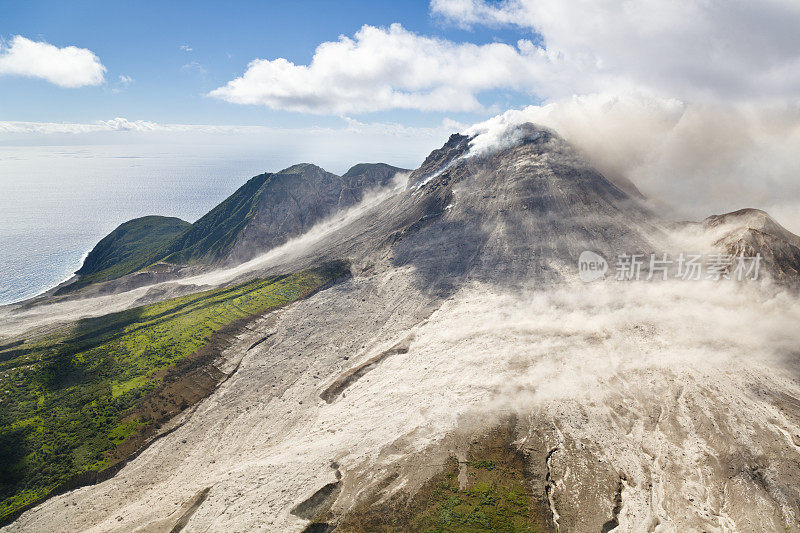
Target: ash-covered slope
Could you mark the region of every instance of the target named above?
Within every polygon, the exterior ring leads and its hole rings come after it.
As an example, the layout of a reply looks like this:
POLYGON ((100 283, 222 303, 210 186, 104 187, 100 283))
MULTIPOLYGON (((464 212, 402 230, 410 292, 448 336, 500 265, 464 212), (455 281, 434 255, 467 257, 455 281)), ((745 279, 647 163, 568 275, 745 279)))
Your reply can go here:
POLYGON ((650 250, 661 237, 653 224, 655 218, 638 199, 624 192, 591 167, 576 151, 554 132, 529 125, 522 125, 515 145, 492 153, 471 156, 465 137, 452 137, 441 151, 433 154, 410 178, 411 195, 435 196, 447 199, 441 222, 396 246, 395 258, 429 265, 429 270, 436 271, 446 265, 445 270, 459 275, 466 272, 460 262, 468 262, 471 276, 501 284, 550 281, 574 275, 576 258, 585 250, 593 250, 609 254, 622 250, 650 250), (446 256, 460 259, 447 261, 446 256))
POLYGON ((773 277, 781 281, 796 283, 800 274, 800 238, 779 225, 766 212, 755 209, 744 209, 733 212, 709 217, 702 222, 703 227, 714 232, 716 239, 714 244, 730 255, 754 257, 759 253, 773 277))
POLYGON ((796 295, 771 286, 694 282, 579 282, 576 273, 577 256, 585 249, 606 253, 664 251, 671 241, 647 206, 600 175, 553 132, 528 125, 516 132, 514 144, 472 154, 473 139, 455 135, 411 175, 405 191, 382 195, 234 270, 196 277, 185 283, 226 283, 233 279, 289 272, 325 259, 349 259, 353 278, 254 322, 226 354, 239 368, 219 389, 110 480, 54 498, 23 515, 9 530, 106 531, 376 531, 458 530, 599 531, 797 531, 800 512, 800 356, 799 307, 796 295))

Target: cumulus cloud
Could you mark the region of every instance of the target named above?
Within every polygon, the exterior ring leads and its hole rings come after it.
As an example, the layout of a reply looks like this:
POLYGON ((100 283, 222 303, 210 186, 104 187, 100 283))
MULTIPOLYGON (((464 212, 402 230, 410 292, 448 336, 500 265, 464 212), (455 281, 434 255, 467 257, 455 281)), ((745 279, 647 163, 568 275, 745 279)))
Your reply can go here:
POLYGON ((800 5, 793 1, 773 0, 758 3, 679 0, 672 2, 589 2, 585 0, 508 0, 500 3, 477 0, 432 0, 431 12, 460 26, 487 25, 512 25, 532 35, 513 44, 499 42, 481 45, 461 43, 414 34, 396 23, 387 28, 364 26, 354 36, 320 44, 309 64, 299 65, 282 58, 253 60, 244 74, 209 94, 230 102, 316 113, 357 113, 393 109, 411 109, 445 111, 483 111, 478 96, 493 89, 511 90, 553 100, 575 94, 604 93, 637 90, 684 100, 774 101, 789 98, 796 100, 800 90, 800 49, 797 45, 796 28, 800 27, 800 5))
POLYGON ((72 88, 102 84, 105 80, 104 75, 106 69, 95 54, 87 49, 71 46, 60 48, 45 42, 33 41, 18 35, 7 44, 0 43, 0 74, 39 78, 62 87, 72 88))
POLYGON ((125 90, 135 81, 132 77, 125 75, 119 75, 114 87, 112 88, 112 92, 119 93, 125 90))
POLYGON ((489 3, 482 0, 431 0, 431 11, 461 26, 484 25, 513 25, 536 33, 561 74, 557 83, 546 87, 546 96, 562 96, 574 93, 607 92, 617 89, 649 89, 665 96, 693 100, 715 98, 760 100, 789 97, 796 101, 800 88, 800 49, 797 38, 797 29, 800 25, 800 4, 791 0, 767 0, 763 2, 690 0, 629 2, 573 0, 509 0, 499 3, 489 3))
POLYGON ((668 203, 685 216, 694 218, 744 207, 763 207, 792 229, 800 232, 800 182, 800 163, 800 52, 796 28, 800 27, 800 4, 794 1, 770 0, 763 2, 689 0, 628 2, 572 0, 506 0, 498 3, 481 0, 431 0, 431 12, 462 28, 512 26, 530 33, 549 58, 552 77, 543 79, 537 93, 546 103, 506 112, 466 131, 480 135, 473 143, 474 153, 496 148, 513 137, 513 124, 529 121, 551 127, 583 151, 593 164, 606 175, 630 179, 649 197, 668 203))
POLYGON ((257 59, 251 62, 242 76, 211 92, 210 96, 240 104, 259 104, 273 108, 315 113, 356 113, 395 109, 408 109, 450 111, 474 111, 483 109, 476 96, 483 91, 500 88, 532 92, 549 76, 545 66, 552 60, 529 40, 521 40, 514 46, 502 43, 483 44, 459 43, 418 35, 394 23, 386 29, 365 25, 351 38, 342 35, 339 40, 319 44, 309 65, 297 65, 283 58, 271 60, 257 59))

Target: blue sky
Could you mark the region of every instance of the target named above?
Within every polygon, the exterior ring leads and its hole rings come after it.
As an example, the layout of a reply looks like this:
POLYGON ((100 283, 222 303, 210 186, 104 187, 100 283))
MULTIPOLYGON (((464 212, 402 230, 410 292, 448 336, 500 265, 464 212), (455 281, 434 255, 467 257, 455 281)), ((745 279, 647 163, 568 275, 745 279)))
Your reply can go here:
MULTIPOLYGON (((520 38, 532 38, 531 30, 503 27, 465 29, 432 14, 426 1, 411 2, 350 0, 297 2, 287 1, 255 2, 181 1, 98 2, 28 1, 6 0, 0 4, 0 36, 7 41, 16 35, 62 47, 70 45, 93 51, 107 69, 103 85, 66 89, 39 79, 7 76, 0 77, 0 121, 91 122, 117 117, 166 123, 263 125, 291 127, 315 125, 334 126, 341 123, 339 116, 282 111, 256 105, 238 105, 207 96, 208 92, 241 75, 253 58, 273 59, 281 57, 298 64, 308 64, 320 42, 336 40, 340 34, 351 36, 365 24, 382 27, 398 22, 411 32, 456 42, 488 43, 497 41, 513 44, 520 38), (120 75, 134 79, 127 87, 119 82, 120 75)), ((439 124, 444 116, 467 123, 486 117, 488 112, 446 112, 407 110, 386 110, 368 113, 350 113, 360 120, 401 122, 410 126, 439 124)), ((505 108, 532 103, 536 98, 526 91, 488 90, 478 96, 482 104, 505 108)))

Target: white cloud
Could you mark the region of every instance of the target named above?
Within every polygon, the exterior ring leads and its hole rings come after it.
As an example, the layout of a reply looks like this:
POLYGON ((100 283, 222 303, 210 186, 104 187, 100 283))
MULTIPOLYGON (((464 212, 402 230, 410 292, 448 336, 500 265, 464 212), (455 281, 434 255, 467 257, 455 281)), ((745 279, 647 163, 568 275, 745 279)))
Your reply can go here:
POLYGON ((760 2, 714 0, 710 1, 687 0, 630 2, 582 0, 510 0, 492 4, 481 0, 431 0, 431 11, 461 26, 484 25, 512 25, 530 30, 542 37, 544 47, 561 75, 540 94, 546 97, 630 89, 649 90, 665 96, 694 101, 721 98, 743 100, 797 99, 800 89, 800 43, 797 30, 800 26, 800 3, 794 0, 768 0, 760 2))
POLYGON ((353 36, 319 44, 309 65, 295 64, 283 58, 252 60, 244 74, 209 94, 231 102, 313 113, 358 113, 392 109, 415 109, 429 111, 482 111, 479 94, 495 89, 511 90, 553 100, 579 94, 642 91, 686 101, 716 100, 773 102, 788 99, 797 101, 800 90, 800 44, 796 35, 800 22, 800 5, 794 0, 767 0, 763 2, 682 0, 629 2, 576 0, 507 0, 499 3, 476 0, 432 0, 431 12, 459 25, 512 25, 531 32, 531 40, 523 39, 514 44, 494 43, 481 45, 454 42, 415 34, 396 24, 384 29, 365 25, 353 36))
POLYGON ((112 92, 117 93, 121 92, 125 90, 135 81, 132 77, 125 75, 119 75, 114 88, 112 88, 112 92))
POLYGON ((400 24, 393 24, 388 29, 364 25, 352 39, 342 35, 338 41, 321 43, 317 48, 310 65, 297 65, 283 58, 271 60, 259 59, 252 61, 242 76, 211 92, 212 96, 237 104, 260 104, 273 108, 315 113, 356 113, 395 109, 408 109, 448 111, 474 111, 483 109, 476 96, 483 91, 500 88, 531 92, 549 75, 545 67, 551 60, 528 40, 520 40, 516 46, 500 43, 485 44, 457 43, 418 35, 405 29, 400 24))
POLYGON ((0 42, 0 74, 39 78, 60 86, 71 88, 103 84, 106 69, 95 54, 89 50, 72 46, 60 48, 45 42, 33 41, 18 35, 5 45, 0 42))
POLYGON ((381 122, 366 123, 349 119, 330 127, 285 127, 199 124, 166 124, 142 120, 118 118, 90 123, 0 122, 0 146, 8 147, 13 156, 5 166, 10 168, 20 161, 30 158, 28 169, 52 168, 51 154, 73 152, 69 147, 81 147, 78 151, 104 158, 113 153, 161 158, 169 154, 181 154, 203 161, 216 158, 216 165, 240 161, 254 161, 253 171, 276 170, 301 162, 312 162, 335 173, 343 173, 355 163, 380 161, 406 168, 416 168, 434 147, 441 146, 452 132, 464 126, 448 120, 430 127, 412 127, 400 124, 381 122))
POLYGON ((190 52, 193 51, 193 50, 194 49, 189 46, 184 44, 179 47, 182 51, 190 52))
POLYGON ((545 99, 545 105, 510 111, 472 128, 469 133, 483 133, 475 143, 475 151, 502 145, 511 124, 528 121, 550 126, 582 150, 596 167, 607 175, 629 178, 649 197, 669 203, 691 218, 742 207, 763 207, 797 232, 800 228, 800 182, 796 179, 800 172, 800 87, 800 4, 795 0, 766 0, 758 3, 739 0, 692 0, 619 2, 607 0, 505 0, 497 3, 480 0, 431 0, 431 12, 466 29, 473 26, 513 26, 529 32, 551 61, 541 66, 549 75, 542 78, 536 94, 545 99))
MULTIPOLYGON (((344 134, 356 136, 377 136, 389 138, 432 138, 431 143, 439 142, 455 131, 466 128, 466 125, 445 118, 440 125, 429 127, 412 127, 397 123, 378 122, 366 123, 345 117, 343 127, 282 128, 266 126, 179 124, 166 124, 141 120, 131 120, 121 117, 90 123, 61 123, 6 121, 0 121, 0 141, 26 137, 35 144, 37 140, 43 140, 43 136, 64 134, 73 135, 92 133, 124 132, 143 133, 193 133, 219 135, 255 135, 264 134, 277 135, 288 134, 296 136, 309 135, 331 135, 344 134)), ((430 144, 425 147, 429 151, 436 144, 430 144)))
POLYGON ((259 131, 269 128, 254 126, 208 125, 176 124, 164 124, 141 120, 130 120, 126 118, 118 117, 108 120, 103 120, 92 123, 56 123, 38 122, 0 121, 0 134, 29 135, 35 136, 57 134, 77 134, 103 132, 186 132, 211 133, 239 133, 259 131))
POLYGON ((191 61, 190 63, 184 64, 180 69, 185 72, 194 73, 204 78, 207 74, 207 71, 203 65, 196 61, 191 61))

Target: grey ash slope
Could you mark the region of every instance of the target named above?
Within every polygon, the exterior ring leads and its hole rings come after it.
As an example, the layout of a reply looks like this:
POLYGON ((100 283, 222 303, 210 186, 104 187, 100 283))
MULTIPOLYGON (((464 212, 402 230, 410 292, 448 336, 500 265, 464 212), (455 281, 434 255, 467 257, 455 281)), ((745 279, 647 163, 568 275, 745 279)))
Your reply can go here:
POLYGON ((723 249, 729 254, 735 256, 743 255, 753 257, 760 253, 776 280, 797 283, 800 273, 800 237, 791 233, 780 225, 765 212, 757 209, 742 209, 731 213, 709 217, 701 223, 705 229, 716 233, 715 245, 723 249), (722 232, 721 236, 716 232, 722 232))

